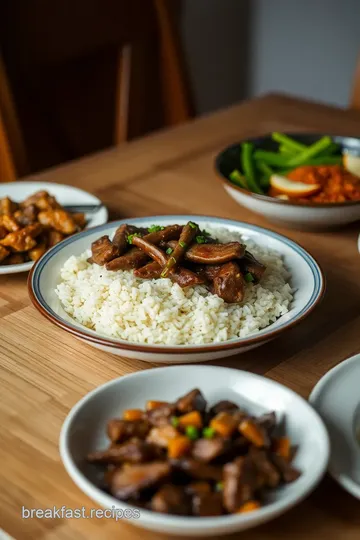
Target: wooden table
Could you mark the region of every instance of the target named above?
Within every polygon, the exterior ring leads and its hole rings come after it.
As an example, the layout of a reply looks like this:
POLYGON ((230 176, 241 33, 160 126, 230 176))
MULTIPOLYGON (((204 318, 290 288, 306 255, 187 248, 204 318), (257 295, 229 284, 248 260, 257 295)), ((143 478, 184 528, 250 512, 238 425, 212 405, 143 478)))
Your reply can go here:
MULTIPOLYGON (((38 180, 73 184, 95 193, 108 205, 114 218, 173 213, 213 214, 266 226, 285 234, 299 242, 315 256, 323 267, 328 280, 328 291, 322 304, 306 321, 277 340, 258 349, 216 363, 256 372, 283 383, 305 397, 324 373, 347 357, 359 351, 360 300, 359 277, 360 258, 357 249, 358 226, 327 233, 304 233, 275 227, 237 205, 224 191, 213 170, 213 160, 218 151, 234 140, 275 130, 309 130, 360 136, 360 116, 337 109, 275 95, 253 100, 179 127, 41 174, 38 180)), ((82 539, 93 540, 112 538, 160 540, 166 537, 107 519, 21 519, 21 508, 48 508, 65 506, 69 508, 94 507, 68 477, 59 459, 58 438, 61 425, 70 408, 87 392, 114 377, 150 367, 147 363, 117 358, 89 347, 45 321, 29 302, 25 274, 0 277, 0 407, 1 415, 0 470, 0 526, 17 539, 72 540, 82 539)), ((284 516, 264 526, 232 537, 246 540, 298 539, 305 540, 354 540, 360 537, 360 515, 358 503, 327 477, 307 500, 284 516)))

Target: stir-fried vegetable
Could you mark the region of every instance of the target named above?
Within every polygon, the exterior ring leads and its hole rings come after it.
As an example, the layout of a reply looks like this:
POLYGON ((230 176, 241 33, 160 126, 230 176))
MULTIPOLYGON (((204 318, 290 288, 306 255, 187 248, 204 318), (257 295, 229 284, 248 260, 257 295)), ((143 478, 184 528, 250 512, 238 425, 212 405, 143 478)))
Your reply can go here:
POLYGON ((241 158, 242 166, 246 179, 247 184, 250 190, 256 193, 262 194, 263 192, 259 185, 257 183, 254 163, 253 160, 253 151, 254 147, 252 143, 244 142, 242 146, 241 158))
POLYGON ((198 226, 191 222, 184 226, 177 244, 171 255, 167 261, 165 266, 161 274, 163 278, 167 277, 170 271, 175 268, 182 259, 185 253, 187 248, 191 243, 197 234, 198 230, 198 226))

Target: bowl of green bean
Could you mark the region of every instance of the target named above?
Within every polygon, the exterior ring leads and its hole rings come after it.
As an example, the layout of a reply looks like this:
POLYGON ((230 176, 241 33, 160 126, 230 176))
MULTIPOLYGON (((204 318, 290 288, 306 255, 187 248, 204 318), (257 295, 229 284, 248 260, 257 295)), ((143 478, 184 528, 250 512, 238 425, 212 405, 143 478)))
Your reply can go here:
POLYGON ((238 203, 273 222, 285 226, 302 229, 317 229, 332 228, 360 220, 360 139, 352 137, 332 136, 321 134, 289 134, 275 132, 264 136, 232 144, 219 153, 215 161, 215 169, 226 190, 238 203))

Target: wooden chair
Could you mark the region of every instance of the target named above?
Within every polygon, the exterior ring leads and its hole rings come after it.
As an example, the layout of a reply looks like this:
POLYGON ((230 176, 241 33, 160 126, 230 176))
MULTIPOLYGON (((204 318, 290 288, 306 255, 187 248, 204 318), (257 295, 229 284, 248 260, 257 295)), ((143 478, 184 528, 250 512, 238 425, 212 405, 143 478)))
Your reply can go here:
MULTIPOLYGON (((161 112, 161 125, 173 125, 187 120, 193 115, 185 73, 170 0, 65 0, 50 2, 46 0, 5 0, 0 7, 0 44, 11 77, 6 74, 4 64, 0 64, 0 176, 4 180, 13 180, 29 171, 26 162, 23 138, 31 145, 32 132, 23 134, 19 124, 15 101, 20 113, 22 99, 15 99, 25 86, 32 96, 25 109, 31 116, 33 108, 41 112, 37 117, 32 116, 31 126, 36 126, 41 116, 47 130, 55 138, 63 156, 71 159, 88 152, 100 149, 102 145, 120 144, 147 131, 152 120, 146 120, 158 108, 161 112), (94 57, 100 71, 94 85, 100 96, 96 105, 81 108, 90 98, 86 81, 95 75, 91 62, 94 57), (113 86, 108 90, 102 82, 102 71, 108 62, 108 57, 112 59, 113 86), (111 100, 113 128, 101 124, 101 112, 111 100), (96 139, 98 129, 113 133, 105 143, 96 139), (159 90, 157 94, 152 87, 156 78, 159 90), (14 87, 15 100, 11 93, 9 79, 14 87), (161 94, 161 106, 156 105, 161 94), (83 82, 76 79, 83 76, 83 82)), ((48 142, 44 137, 44 154, 48 142)))
POLYGON ((358 58, 353 81, 352 94, 350 104, 350 108, 355 110, 359 110, 360 112, 360 56, 359 54, 358 58))

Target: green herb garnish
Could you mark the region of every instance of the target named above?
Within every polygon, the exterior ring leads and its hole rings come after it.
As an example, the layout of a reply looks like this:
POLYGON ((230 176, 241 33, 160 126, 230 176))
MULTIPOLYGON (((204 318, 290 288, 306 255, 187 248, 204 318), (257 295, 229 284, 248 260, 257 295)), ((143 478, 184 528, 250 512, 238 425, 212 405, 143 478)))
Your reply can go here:
POLYGON ((199 438, 199 433, 198 429, 194 426, 187 426, 185 432, 187 437, 191 440, 195 440, 199 438))
POLYGON ((215 431, 212 427, 204 427, 202 431, 202 436, 205 438, 210 439, 214 437, 216 432, 215 431))
POLYGON ((148 226, 148 231, 151 233, 160 231, 164 229, 164 227, 162 226, 157 225, 153 225, 149 227, 148 226))
POLYGON ((254 281, 254 276, 249 272, 247 273, 246 273, 244 277, 246 282, 250 282, 249 283, 254 281))
POLYGON ((141 234, 139 233, 133 233, 135 234, 128 235, 127 240, 128 243, 131 244, 132 244, 133 238, 136 237, 141 237, 141 234))
POLYGON ((167 248, 166 253, 166 254, 170 255, 173 251, 173 250, 171 247, 167 248))
POLYGON ((182 241, 179 241, 179 245, 183 248, 187 247, 186 246, 186 243, 182 241))
POLYGON ((197 228, 197 225, 194 223, 190 221, 189 220, 188 224, 190 227, 194 229, 197 228))
POLYGON ((179 422, 179 418, 175 416, 172 416, 170 422, 171 420, 171 425, 176 428, 177 426, 178 428, 179 422))
POLYGON ((197 237, 195 238, 197 243, 200 244, 206 243, 206 239, 205 236, 201 235, 197 235, 199 236, 195 236, 197 237))
POLYGON ((217 482, 215 486, 216 491, 222 491, 224 487, 223 482, 217 482))

